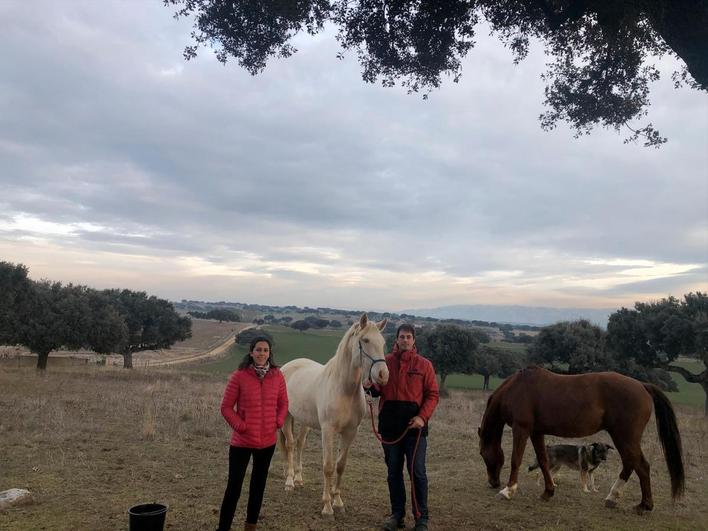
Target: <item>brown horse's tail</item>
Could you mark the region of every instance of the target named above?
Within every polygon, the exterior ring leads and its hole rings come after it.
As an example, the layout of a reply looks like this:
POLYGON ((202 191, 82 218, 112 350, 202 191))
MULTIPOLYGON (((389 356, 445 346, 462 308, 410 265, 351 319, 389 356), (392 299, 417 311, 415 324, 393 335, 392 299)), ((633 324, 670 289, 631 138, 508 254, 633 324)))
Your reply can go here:
POLYGON ((671 479, 672 498, 676 499, 683 494, 685 487, 685 478, 681 439, 673 407, 665 394, 657 386, 650 384, 643 384, 653 399, 658 434, 671 479))

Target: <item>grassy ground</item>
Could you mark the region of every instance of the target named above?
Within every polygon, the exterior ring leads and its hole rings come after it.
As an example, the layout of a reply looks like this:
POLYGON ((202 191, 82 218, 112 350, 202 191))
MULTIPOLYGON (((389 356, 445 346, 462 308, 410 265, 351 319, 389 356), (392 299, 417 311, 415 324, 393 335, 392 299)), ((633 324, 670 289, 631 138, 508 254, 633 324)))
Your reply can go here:
MULTIPOLYGON (((305 332, 300 332, 288 327, 280 326, 268 326, 263 328, 271 334, 274 340, 273 350, 277 364, 282 365, 291 359, 306 357, 324 363, 333 356, 344 332, 335 330, 309 330, 305 332)), ((200 365, 200 369, 210 372, 219 373, 230 373, 237 367, 248 350, 246 346, 236 345, 225 358, 217 361, 200 365)))
MULTIPOLYGON (((137 503, 158 501, 169 505, 166 529, 191 531, 214 529, 225 484, 229 430, 218 411, 226 375, 179 369, 126 370, 110 367, 57 367, 40 376, 32 369, 0 364, 0 490, 16 487, 33 491, 37 504, 0 512, 0 529, 13 531, 126 530, 128 508, 137 503)), ((519 494, 510 502, 498 501, 486 485, 484 467, 477 451, 476 431, 487 395, 476 391, 458 391, 441 403, 431 423, 428 460, 431 529, 638 529, 708 529, 708 508, 705 503, 705 479, 708 474, 708 423, 693 409, 679 407, 679 420, 684 442, 687 479, 687 495, 675 505, 670 502, 668 475, 657 440, 653 419, 645 432, 643 446, 651 467, 656 510, 648 515, 637 517, 630 508, 639 500, 638 481, 630 480, 619 510, 604 509, 603 500, 620 466, 615 453, 597 475, 601 493, 582 494, 575 471, 561 471, 556 495, 551 502, 542 502, 533 476, 522 474, 519 494)), ((366 418, 351 452, 342 495, 348 510, 332 519, 321 518, 321 456, 318 434, 311 434, 305 456, 305 487, 285 494, 282 456, 276 452, 268 483, 261 527, 265 530, 375 530, 389 509, 382 452, 372 435, 366 418)), ((234 529, 240 529, 244 518, 245 494, 237 512, 234 529)), ((511 442, 508 432, 504 437, 504 449, 508 456, 511 442)), ((529 444, 524 461, 533 459, 529 444)), ((603 432, 592 439, 607 440, 603 432)))

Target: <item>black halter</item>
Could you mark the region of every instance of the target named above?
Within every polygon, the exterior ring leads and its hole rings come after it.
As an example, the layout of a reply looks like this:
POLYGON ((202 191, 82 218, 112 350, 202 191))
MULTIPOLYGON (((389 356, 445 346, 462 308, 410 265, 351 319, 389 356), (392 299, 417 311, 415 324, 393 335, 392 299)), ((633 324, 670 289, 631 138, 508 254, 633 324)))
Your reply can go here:
POLYGON ((364 356, 369 359, 371 363, 368 376, 368 380, 373 383, 372 375, 372 371, 376 363, 380 362, 385 363, 385 359, 375 359, 366 352, 363 347, 361 341, 358 341, 359 346, 360 358, 360 362, 363 369, 363 358, 364 356))

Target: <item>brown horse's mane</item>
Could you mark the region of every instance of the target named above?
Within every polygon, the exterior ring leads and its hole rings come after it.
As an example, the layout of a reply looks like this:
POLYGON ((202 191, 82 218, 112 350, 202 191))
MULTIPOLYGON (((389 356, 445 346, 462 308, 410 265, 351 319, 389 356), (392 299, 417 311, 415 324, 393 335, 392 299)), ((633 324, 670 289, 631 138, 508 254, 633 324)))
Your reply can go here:
POLYGON ((504 380, 497 389, 492 392, 488 399, 480 428, 480 434, 483 438, 487 436, 491 436, 490 429, 499 423, 498 412, 494 410, 499 407, 495 399, 502 395, 504 391, 519 375, 523 369, 518 371, 504 380))

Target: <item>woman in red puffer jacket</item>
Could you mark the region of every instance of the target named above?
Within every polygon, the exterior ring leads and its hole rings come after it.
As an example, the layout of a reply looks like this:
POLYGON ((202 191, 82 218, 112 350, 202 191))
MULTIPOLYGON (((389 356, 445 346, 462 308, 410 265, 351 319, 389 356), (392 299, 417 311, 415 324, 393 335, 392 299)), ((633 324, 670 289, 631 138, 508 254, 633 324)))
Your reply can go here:
POLYGON ((274 452, 278 429, 282 427, 288 411, 288 401, 285 380, 273 359, 270 340, 258 336, 250 344, 249 352, 229 379, 221 405, 221 413, 233 430, 229 454, 229 472, 228 481, 221 508, 218 531, 228 531, 231 526, 249 461, 253 455, 253 466, 250 484, 245 531, 255 531, 262 503, 270 462, 274 452))

